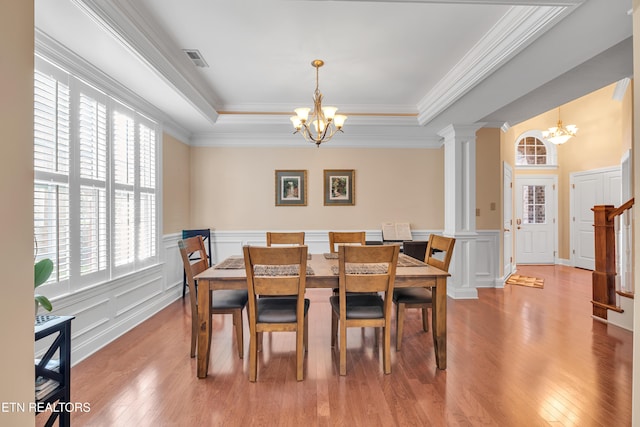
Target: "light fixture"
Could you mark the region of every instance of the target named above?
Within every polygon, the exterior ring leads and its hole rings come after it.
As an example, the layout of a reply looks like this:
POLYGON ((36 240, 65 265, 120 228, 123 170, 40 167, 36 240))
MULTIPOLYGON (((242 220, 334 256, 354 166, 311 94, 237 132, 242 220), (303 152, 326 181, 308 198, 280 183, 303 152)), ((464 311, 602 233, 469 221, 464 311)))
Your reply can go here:
POLYGON ((317 59, 312 61, 311 65, 316 68, 316 86, 313 98, 314 106, 312 112, 310 108, 295 108, 296 116, 292 116, 290 119, 295 129, 294 133, 301 133, 305 140, 315 143, 318 147, 322 143, 330 140, 337 131, 343 132, 342 128, 347 117, 343 115, 336 115, 337 107, 322 107, 322 100, 323 96, 319 90, 318 80, 319 68, 324 65, 324 61, 317 59))
POLYGON ((556 127, 552 127, 542 133, 543 137, 554 144, 558 145, 563 144, 569 140, 572 137, 576 136, 578 129, 575 125, 568 125, 564 127, 560 118, 560 108, 558 108, 558 122, 556 127))

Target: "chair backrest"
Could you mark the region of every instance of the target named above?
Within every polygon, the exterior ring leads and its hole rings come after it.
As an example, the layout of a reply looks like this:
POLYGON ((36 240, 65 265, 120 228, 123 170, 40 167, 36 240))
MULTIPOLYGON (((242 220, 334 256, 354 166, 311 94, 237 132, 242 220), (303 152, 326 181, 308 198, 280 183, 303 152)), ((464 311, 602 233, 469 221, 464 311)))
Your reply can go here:
POLYGON ((335 232, 329 231, 329 238, 330 252, 334 253, 338 252, 335 245, 359 245, 363 246, 366 245, 366 234, 364 231, 356 232, 335 232))
POLYGON ((425 263, 445 271, 448 271, 452 255, 455 242, 455 238, 440 236, 431 234, 429 238, 424 261, 425 263))
POLYGON ((269 248, 273 245, 305 245, 305 232, 266 232, 266 243, 269 248))
POLYGON ((427 241, 403 241, 403 253, 406 255, 421 261, 425 261, 426 250, 428 243, 427 241))
MULTIPOLYGON (((339 269, 339 293, 341 299, 345 297, 347 292, 386 292, 389 296, 393 291, 400 245, 377 245, 375 246, 340 246, 338 251, 339 269)), ((391 305, 391 297, 384 299, 391 305)))
POLYGON ((209 268, 209 263, 202 235, 196 235, 196 236, 178 241, 178 245, 182 259, 188 286, 192 311, 192 315, 197 313, 196 283, 194 277, 201 272, 209 268))
MULTIPOLYGON (((188 230, 182 230, 182 240, 187 239, 199 235, 203 237, 203 241, 205 246, 207 250, 206 253, 208 257, 209 262, 210 266, 212 262, 211 237, 211 233, 210 229, 190 229, 188 230)), ((190 255, 190 260, 194 260, 201 254, 197 253, 198 254, 190 255)), ((183 282, 186 286, 187 284, 186 270, 183 277, 183 282)), ((183 290, 183 298, 184 296, 184 288, 183 290)))
POLYGON ((257 295, 288 296, 297 294, 300 307, 304 306, 304 296, 306 285, 306 271, 308 246, 297 246, 268 247, 248 246, 243 247, 249 299, 249 309, 251 313, 255 308, 255 299, 257 295))

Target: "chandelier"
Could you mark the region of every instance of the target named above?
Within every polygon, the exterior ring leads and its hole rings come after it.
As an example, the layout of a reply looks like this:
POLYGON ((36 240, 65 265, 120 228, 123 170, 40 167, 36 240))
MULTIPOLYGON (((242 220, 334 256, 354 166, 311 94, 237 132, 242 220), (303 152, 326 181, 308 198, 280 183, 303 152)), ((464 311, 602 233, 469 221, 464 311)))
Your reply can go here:
POLYGON ((560 110, 558 107, 558 122, 556 127, 550 127, 547 131, 543 131, 542 135, 546 139, 554 144, 558 145, 563 144, 573 137, 576 136, 578 129, 575 125, 568 125, 564 127, 560 118, 560 110))
POLYGON ((324 61, 317 59, 312 61, 311 65, 316 68, 316 86, 313 98, 313 111, 309 108, 295 108, 296 116, 292 116, 290 119, 295 129, 294 134, 301 133, 305 140, 314 143, 319 147, 321 143, 328 141, 332 138, 337 131, 343 132, 342 128, 347 117, 343 115, 336 115, 337 108, 328 106, 322 108, 322 100, 323 96, 319 89, 318 82, 319 68, 324 65, 324 61))

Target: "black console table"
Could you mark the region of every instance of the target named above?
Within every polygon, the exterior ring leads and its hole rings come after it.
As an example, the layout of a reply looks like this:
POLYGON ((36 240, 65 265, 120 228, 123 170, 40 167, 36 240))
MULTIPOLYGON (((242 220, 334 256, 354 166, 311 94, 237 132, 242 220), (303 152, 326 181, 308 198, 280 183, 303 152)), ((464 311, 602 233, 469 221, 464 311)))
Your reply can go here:
POLYGON ((48 336, 54 335, 54 340, 41 359, 35 359, 36 395, 37 413, 50 404, 56 404, 45 425, 53 426, 57 418, 59 427, 70 426, 70 412, 68 407, 70 402, 70 364, 71 342, 71 321, 75 318, 72 316, 36 316, 35 331, 35 340, 37 341, 48 336))

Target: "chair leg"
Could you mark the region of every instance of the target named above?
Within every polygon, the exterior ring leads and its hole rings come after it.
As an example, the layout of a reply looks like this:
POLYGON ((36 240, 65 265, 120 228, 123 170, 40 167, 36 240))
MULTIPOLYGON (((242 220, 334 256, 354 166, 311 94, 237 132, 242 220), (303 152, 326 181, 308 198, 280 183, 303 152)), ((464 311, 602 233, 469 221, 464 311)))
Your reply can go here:
POLYGON ((346 375, 346 326, 344 322, 340 322, 340 342, 339 346, 340 346, 339 350, 340 362, 339 371, 341 376, 346 375))
POLYGON ((337 314, 332 309, 332 314, 331 335, 331 347, 335 347, 336 342, 338 325, 338 321, 337 314))
POLYGON ((308 352, 308 340, 309 334, 308 329, 309 329, 307 316, 305 316, 304 325, 304 346, 305 352, 308 352))
POLYGON ((422 317, 423 329, 426 333, 427 332, 429 331, 428 316, 428 309, 426 306, 422 308, 422 317))
POLYGON ((198 332, 197 327, 197 321, 194 322, 192 318, 192 328, 191 339, 190 358, 194 358, 196 354, 196 348, 198 332))
POLYGON ((304 345, 305 338, 306 320, 305 323, 300 331, 300 324, 298 324, 298 328, 296 330, 296 375, 297 381, 301 381, 304 379, 303 370, 304 345))
POLYGON ((396 351, 400 351, 402 342, 405 310, 405 305, 401 303, 397 303, 396 323, 397 327, 396 334, 396 351))
POLYGON ((258 333, 254 332, 255 331, 250 331, 250 345, 249 350, 250 354, 249 369, 249 382, 256 382, 257 374, 257 353, 258 337, 258 333))
POLYGON ((264 333, 261 332, 257 333, 257 350, 258 352, 262 352, 263 350, 263 334, 264 333))
POLYGON ((242 310, 236 310, 233 314, 233 320, 235 328, 236 336, 236 341, 238 349, 238 355, 240 359, 243 359, 244 352, 243 334, 243 329, 242 310))
POLYGON ((387 326, 383 327, 384 340, 383 347, 384 345, 383 352, 383 365, 385 374, 391 374, 390 347, 390 321, 387 326))

